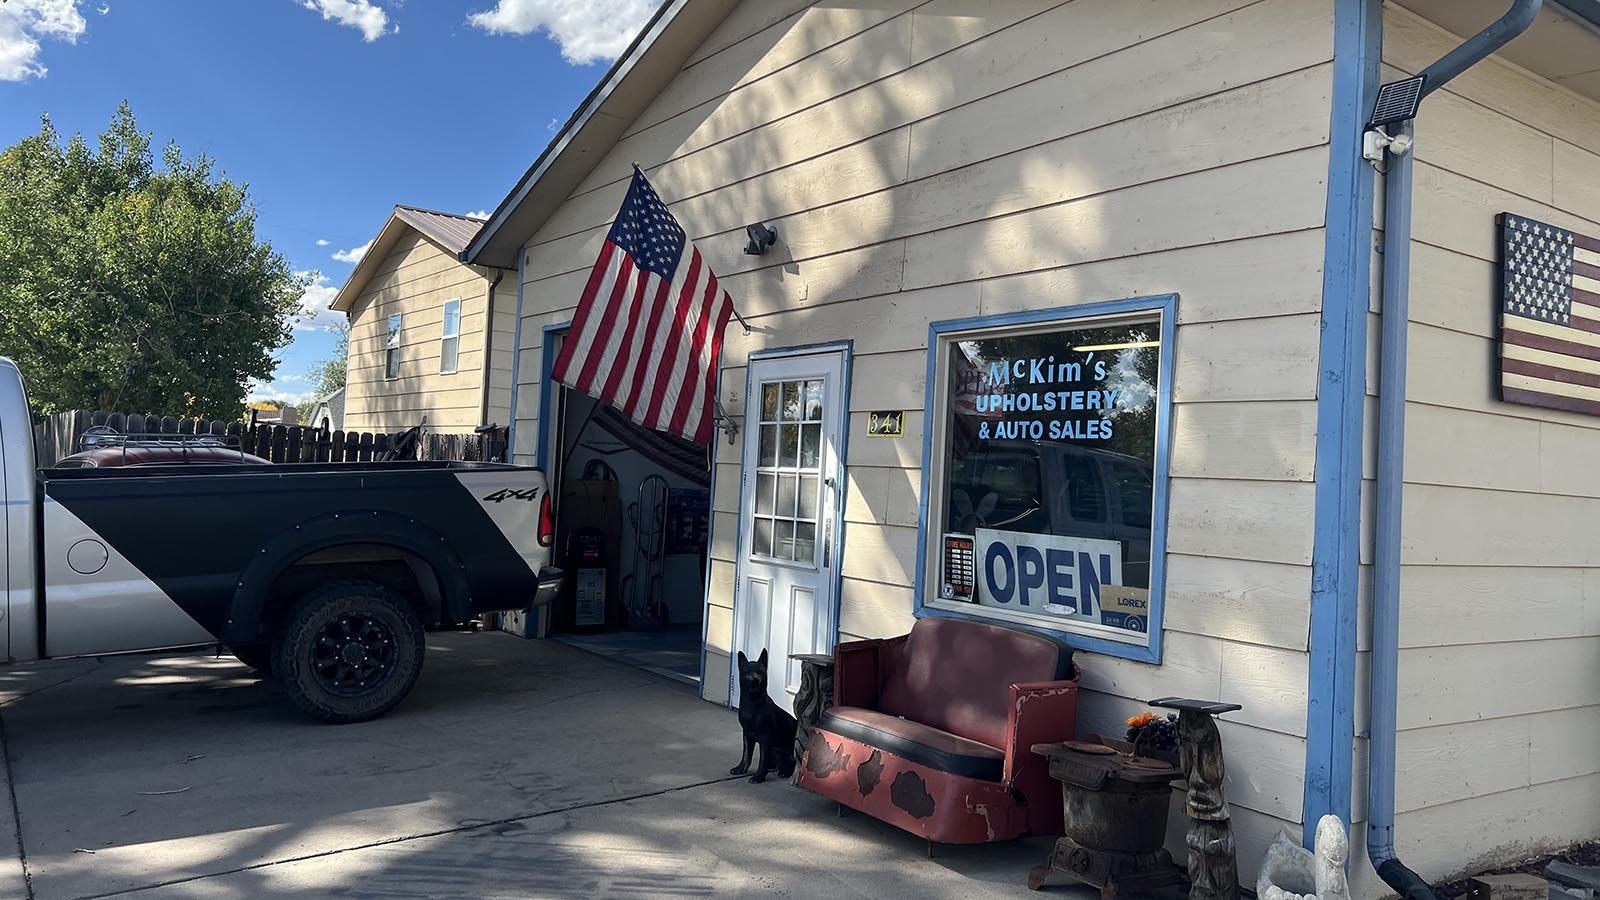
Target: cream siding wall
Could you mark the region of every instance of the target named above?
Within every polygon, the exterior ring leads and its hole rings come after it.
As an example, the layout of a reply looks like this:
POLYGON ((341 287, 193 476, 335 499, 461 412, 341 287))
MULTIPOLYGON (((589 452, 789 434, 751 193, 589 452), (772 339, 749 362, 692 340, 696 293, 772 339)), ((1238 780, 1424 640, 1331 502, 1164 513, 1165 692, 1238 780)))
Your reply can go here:
MULTIPOLYGON (((467 432, 480 423, 489 278, 476 269, 461 264, 453 255, 412 231, 397 243, 352 306, 347 379, 345 430, 393 432, 409 428, 425 416, 432 431, 467 432), (440 373, 444 302, 458 298, 462 300, 461 337, 457 371, 451 375, 440 373), (385 357, 388 316, 397 313, 403 315, 399 378, 385 379, 385 357)), ((514 273, 502 282, 501 289, 513 291, 506 308, 514 307, 514 273)), ((509 334, 495 337, 498 345, 509 349, 514 338, 509 334)), ((509 353, 504 357, 509 382, 509 353)))
MULTIPOLYGON (((1491 58, 1427 99, 1417 123, 1403 536, 1397 818, 1398 855, 1425 877, 1441 878, 1520 858, 1580 839, 1600 837, 1600 539, 1600 419, 1498 402, 1495 214, 1508 210, 1588 234, 1600 232, 1600 106, 1507 63, 1491 58)), ((1385 79, 1416 72, 1461 41, 1391 3, 1385 16, 1385 79)), ((1367 897, 1389 893, 1361 857, 1355 885, 1367 897)), ((1357 779, 1356 813, 1365 818, 1365 781, 1357 779)), ((1368 391, 1377 388, 1375 358, 1368 391)))
MULTIPOLYGON (((731 415, 742 415, 745 358, 751 350, 853 338, 852 436, 863 434, 867 409, 910 409, 902 440, 850 440, 840 639, 900 634, 912 625, 928 322, 943 319, 1179 291, 1165 664, 1157 667, 1084 653, 1083 730, 1119 731, 1121 718, 1162 693, 1230 699, 1246 707, 1223 723, 1243 875, 1252 882, 1260 851, 1277 827, 1301 821, 1316 384, 1331 69, 1332 7, 1318 0, 1131 2, 1127 0, 883 3, 859 7, 749 1, 739 6, 570 199, 526 245, 516 459, 532 462, 537 434, 541 327, 568 320, 637 159, 758 331, 729 327, 720 394, 731 415), (745 257, 743 226, 760 219, 781 232, 773 256, 745 257)), ((726 701, 739 452, 718 438, 705 696, 726 701)))

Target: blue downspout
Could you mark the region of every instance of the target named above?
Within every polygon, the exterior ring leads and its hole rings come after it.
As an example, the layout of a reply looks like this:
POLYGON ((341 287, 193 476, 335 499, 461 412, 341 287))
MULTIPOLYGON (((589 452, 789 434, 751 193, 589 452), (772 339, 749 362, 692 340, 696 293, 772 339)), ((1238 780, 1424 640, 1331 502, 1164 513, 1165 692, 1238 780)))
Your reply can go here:
POLYGON ((1360 494, 1364 437, 1365 387, 1374 214, 1374 171, 1361 156, 1362 131, 1377 91, 1381 42, 1381 0, 1338 0, 1335 13, 1334 62, 1318 378, 1310 629, 1303 814, 1305 846, 1312 847, 1316 823, 1328 813, 1350 822, 1356 686, 1354 668, 1357 635, 1361 522, 1360 494))
MULTIPOLYGON (((1396 857, 1394 840, 1400 584, 1407 347, 1414 152, 1386 153, 1384 221, 1376 532, 1375 537, 1368 813, 1367 854, 1380 878, 1407 900, 1435 900, 1430 886, 1396 857)), ((1542 0, 1517 0, 1503 17, 1423 71, 1423 97, 1434 91, 1526 30, 1541 7, 1542 0)), ((1413 132, 1409 120, 1396 130, 1408 138, 1413 132)))

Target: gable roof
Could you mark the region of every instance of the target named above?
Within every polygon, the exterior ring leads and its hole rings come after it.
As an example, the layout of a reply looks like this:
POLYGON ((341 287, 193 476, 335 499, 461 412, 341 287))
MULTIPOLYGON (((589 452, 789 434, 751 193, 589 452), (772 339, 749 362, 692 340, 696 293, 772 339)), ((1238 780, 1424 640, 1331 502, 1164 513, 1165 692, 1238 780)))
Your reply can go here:
POLYGON ((625 131, 680 71, 693 53, 738 4, 739 0, 666 0, 632 43, 582 103, 494 212, 460 257, 466 262, 505 268, 516 267, 520 245, 539 228, 615 145, 625 131))
POLYGON ((424 235, 442 246, 459 254, 468 244, 484 223, 484 219, 404 205, 396 205, 393 215, 409 224, 424 235))
POLYGON ((414 231, 442 250, 458 258, 484 223, 482 219, 406 205, 396 205, 387 220, 330 305, 332 311, 348 312, 376 271, 407 231, 414 231))

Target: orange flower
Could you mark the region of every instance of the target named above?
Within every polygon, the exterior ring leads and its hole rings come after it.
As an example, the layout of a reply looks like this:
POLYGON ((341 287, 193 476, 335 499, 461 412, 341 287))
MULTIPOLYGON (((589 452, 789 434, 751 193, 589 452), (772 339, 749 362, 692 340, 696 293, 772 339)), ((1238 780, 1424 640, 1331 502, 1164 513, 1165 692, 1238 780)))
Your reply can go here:
POLYGON ((1156 714, 1151 712, 1145 712, 1133 716, 1127 719, 1127 726, 1135 728, 1139 728, 1149 724, 1155 721, 1160 717, 1156 714))

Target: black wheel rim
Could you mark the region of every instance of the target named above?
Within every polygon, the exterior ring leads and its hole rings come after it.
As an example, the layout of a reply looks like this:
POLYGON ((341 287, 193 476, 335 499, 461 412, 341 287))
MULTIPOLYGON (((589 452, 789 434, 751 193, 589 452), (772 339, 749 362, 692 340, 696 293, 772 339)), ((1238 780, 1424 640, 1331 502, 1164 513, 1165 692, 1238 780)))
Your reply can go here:
POLYGON ((386 623, 372 616, 361 613, 339 615, 328 622, 320 631, 313 649, 311 662, 316 679, 329 692, 344 696, 356 696, 376 690, 393 667, 396 651, 393 633, 386 623))

